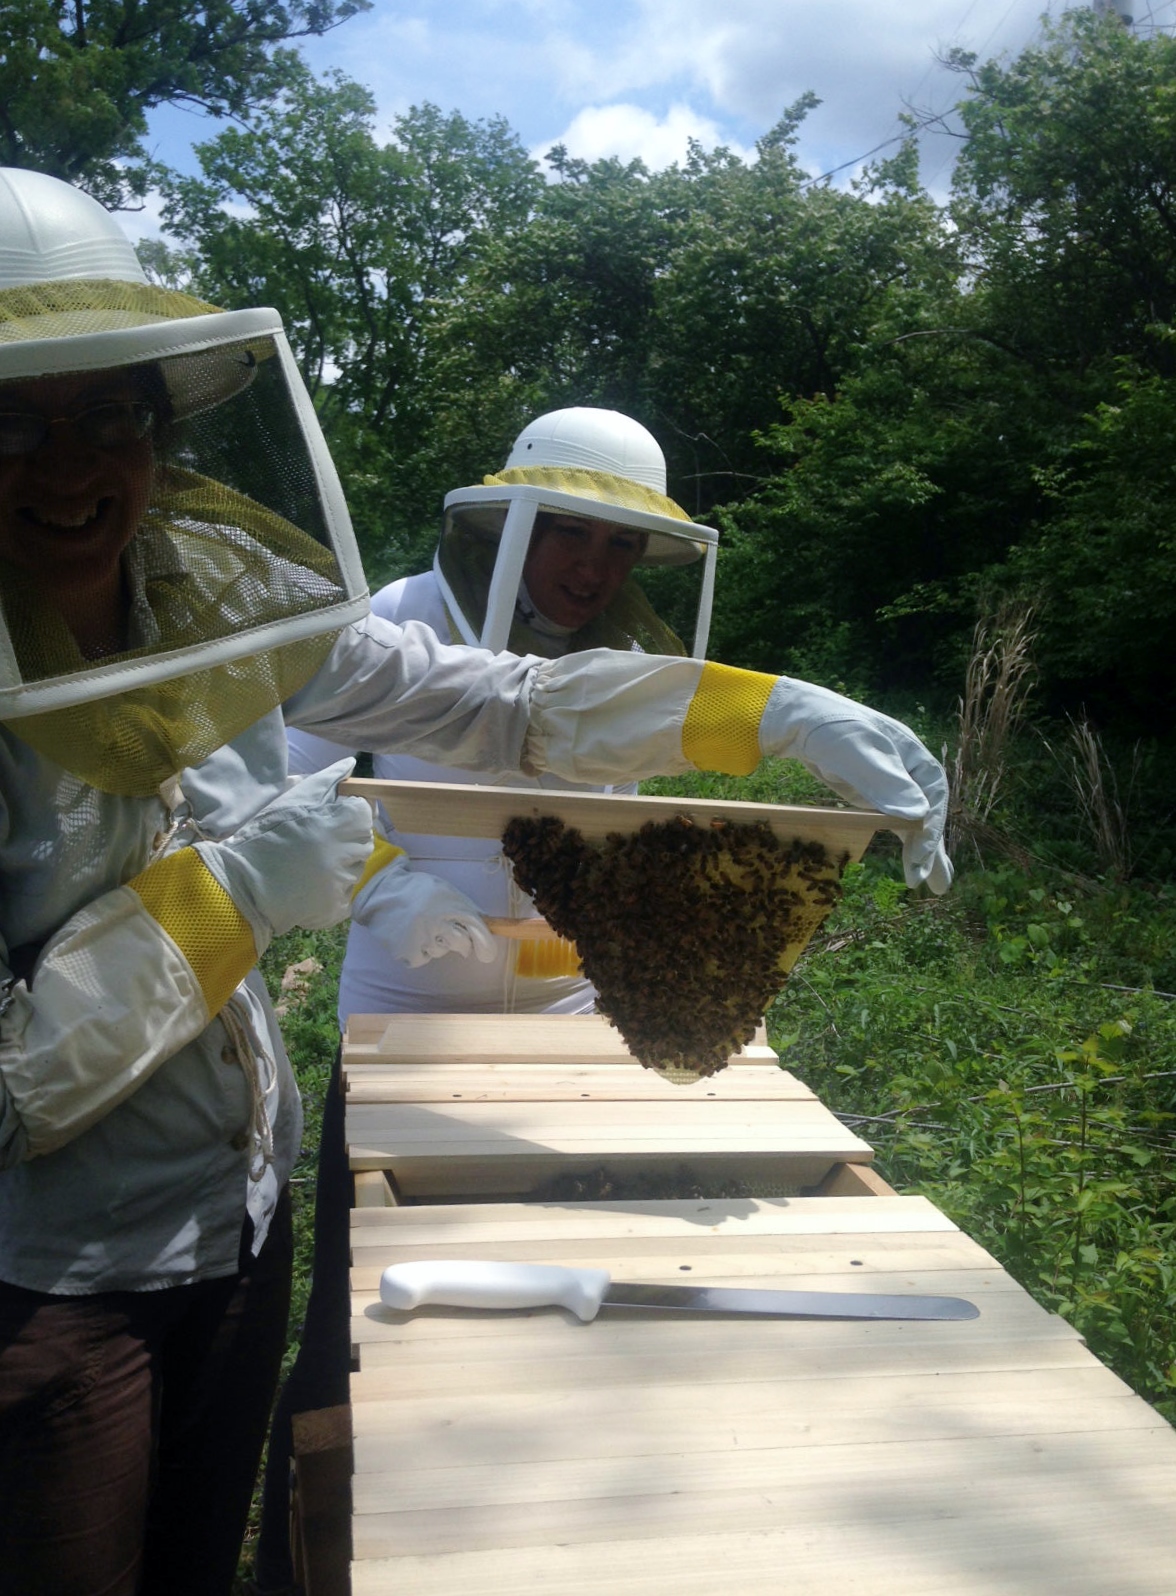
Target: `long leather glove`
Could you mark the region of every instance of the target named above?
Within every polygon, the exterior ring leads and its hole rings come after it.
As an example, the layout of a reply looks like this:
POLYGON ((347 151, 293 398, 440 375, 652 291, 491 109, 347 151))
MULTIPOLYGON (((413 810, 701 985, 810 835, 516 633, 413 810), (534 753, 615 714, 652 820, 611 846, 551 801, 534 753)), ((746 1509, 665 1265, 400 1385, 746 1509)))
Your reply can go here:
POLYGON ((748 775, 764 755, 796 758, 850 802, 914 824, 901 828, 905 877, 911 887, 923 882, 940 894, 951 884, 952 868, 942 845, 948 790, 943 767, 904 724, 829 690, 811 684, 692 659, 674 659, 594 649, 542 664, 535 675, 522 768, 533 774, 546 771, 576 782, 631 779, 655 772, 670 774, 696 769, 748 775))
POLYGON ((414 968, 451 953, 489 963, 495 958, 495 939, 474 902, 449 883, 429 873, 411 868, 407 855, 401 852, 369 879, 353 897, 352 918, 370 931, 392 957, 414 968))
POLYGON ((138 1089, 160 1065, 203 1032, 253 966, 271 935, 296 923, 321 926, 346 915, 351 891, 371 850, 371 813, 364 800, 335 798, 334 787, 354 762, 348 761, 290 788, 229 840, 183 848, 157 861, 125 885, 104 894, 69 919, 44 947, 30 983, 0 981, 0 1167, 46 1153, 78 1136, 138 1089))

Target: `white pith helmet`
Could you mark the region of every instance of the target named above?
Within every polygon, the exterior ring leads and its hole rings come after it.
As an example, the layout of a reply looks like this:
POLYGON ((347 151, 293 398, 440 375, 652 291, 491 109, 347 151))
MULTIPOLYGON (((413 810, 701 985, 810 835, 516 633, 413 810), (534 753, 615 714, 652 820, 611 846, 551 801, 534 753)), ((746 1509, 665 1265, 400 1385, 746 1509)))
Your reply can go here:
MULTIPOLYGON (((201 760, 298 690, 320 666, 341 629, 368 611, 367 589, 340 482, 276 309, 223 311, 185 292, 151 283, 116 219, 90 196, 45 173, 0 167, 0 408, 37 420, 45 407, 74 404, 25 441, 17 424, 10 453, 17 464, 47 445, 49 427, 68 420, 74 441, 83 422, 122 405, 127 383, 134 397, 149 400, 158 422, 183 421, 183 427, 136 434, 126 473, 143 491, 141 505, 112 475, 84 506, 96 560, 117 561, 131 606, 115 622, 116 649, 84 650, 62 597, 59 531, 72 524, 44 505, 26 528, 7 511, 0 529, 0 719, 26 743, 102 791, 146 797, 167 777, 201 760)), ((86 447, 104 455, 132 446, 116 432, 106 439, 81 427, 86 447)))
POLYGON ((0 288, 68 279, 97 278, 143 283, 148 281, 132 245, 111 213, 86 193, 46 174, 26 169, 0 168, 0 288))
POLYGON ((230 356, 214 348, 191 349, 193 344, 217 343, 225 322, 201 321, 194 337, 192 318, 237 316, 242 334, 252 330, 243 318, 256 318, 257 312, 222 312, 189 294, 152 285, 117 219, 90 195, 50 175, 22 168, 0 168, 0 380, 170 357, 165 373, 174 416, 181 418, 229 398, 254 379, 254 361, 237 350, 230 356), (96 344, 81 343, 94 333, 108 336, 96 344), (180 323, 171 337, 168 324, 180 323), (161 337, 144 332, 158 327, 161 337))
POLYGON ((504 469, 547 466, 568 467, 607 472, 641 484, 664 496, 666 492, 666 468, 664 455, 655 438, 641 423, 615 410, 581 407, 572 407, 547 413, 528 424, 517 437, 504 469))
POLYGON ((666 467, 663 452, 653 435, 638 421, 612 409, 568 406, 533 419, 517 436, 502 470, 486 476, 481 485, 453 490, 444 498, 446 516, 434 569, 455 626, 465 641, 497 652, 507 646, 520 580, 538 516, 553 513, 612 523, 642 534, 642 551, 635 564, 646 567, 681 567, 700 564, 692 653, 704 653, 712 603, 717 532, 694 522, 666 493, 666 467), (488 595, 476 613, 457 596, 467 555, 459 552, 461 537, 498 541, 498 549, 488 595))

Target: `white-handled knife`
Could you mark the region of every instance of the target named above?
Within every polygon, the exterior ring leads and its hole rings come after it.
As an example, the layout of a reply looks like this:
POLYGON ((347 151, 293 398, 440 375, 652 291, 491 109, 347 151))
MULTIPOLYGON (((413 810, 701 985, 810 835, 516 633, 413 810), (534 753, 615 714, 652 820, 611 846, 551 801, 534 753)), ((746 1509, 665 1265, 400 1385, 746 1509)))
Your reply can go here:
POLYGON ((979 1309, 969 1301, 952 1297, 752 1289, 630 1283, 613 1284, 608 1270, 538 1264, 447 1260, 403 1262, 383 1270, 379 1293, 385 1306, 404 1311, 431 1304, 478 1309, 510 1309, 562 1305, 587 1323, 603 1308, 651 1309, 714 1314, 816 1319, 966 1320, 978 1317, 979 1309))

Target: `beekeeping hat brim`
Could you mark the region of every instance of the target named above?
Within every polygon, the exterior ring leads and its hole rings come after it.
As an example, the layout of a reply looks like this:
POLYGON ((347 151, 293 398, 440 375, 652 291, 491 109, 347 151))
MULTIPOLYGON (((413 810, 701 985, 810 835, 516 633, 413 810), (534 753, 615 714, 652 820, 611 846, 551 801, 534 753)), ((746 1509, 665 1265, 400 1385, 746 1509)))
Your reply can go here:
POLYGON ((219 405, 253 381, 261 348, 221 345, 185 350, 184 346, 199 342, 204 317, 231 315, 191 295, 151 284, 116 279, 66 279, 0 288, 0 381, 58 371, 130 364, 142 350, 141 358, 159 357, 175 420, 219 405), (156 336, 143 337, 144 329, 154 329, 156 336), (168 335, 174 323, 175 339, 168 335))
POLYGON ((715 535, 710 529, 696 527, 684 510, 666 495, 633 479, 604 471, 562 466, 511 467, 484 477, 481 488, 458 490, 446 496, 446 510, 457 511, 463 523, 491 536, 501 534, 507 504, 523 489, 541 505, 561 513, 616 521, 643 534, 646 543, 637 564, 648 566, 684 565, 700 559, 715 535), (545 494, 551 494, 551 504, 545 503, 545 494), (500 488, 500 495, 486 491, 500 488))

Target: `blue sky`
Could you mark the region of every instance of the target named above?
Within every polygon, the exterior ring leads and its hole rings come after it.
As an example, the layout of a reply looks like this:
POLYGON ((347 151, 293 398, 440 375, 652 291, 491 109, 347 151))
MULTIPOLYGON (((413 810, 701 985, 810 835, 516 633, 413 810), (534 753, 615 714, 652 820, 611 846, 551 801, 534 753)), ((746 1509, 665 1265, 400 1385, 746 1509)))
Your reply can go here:
MULTIPOLYGON (((786 106, 809 88, 824 102, 806 121, 798 149, 802 162, 814 175, 851 163, 836 181, 849 180, 859 156, 896 135, 902 105, 943 110, 961 95, 961 80, 938 65, 935 57, 956 44, 986 57, 1017 52, 1038 35, 1043 13, 1059 14, 1064 0, 784 0, 376 0, 372 10, 303 48, 314 70, 339 68, 375 92, 382 125, 412 104, 427 100, 474 118, 502 113, 537 158, 558 141, 583 158, 639 156, 656 168, 683 157, 688 136, 749 152, 786 106)), ((192 168, 191 144, 213 131, 209 123, 187 112, 164 109, 152 119, 152 143, 158 156, 182 168, 192 168)), ((954 141, 942 134, 923 140, 923 179, 940 194, 946 189, 954 141)), ((1176 18, 1176 0, 1135 0, 1141 23, 1171 25, 1176 18)))

